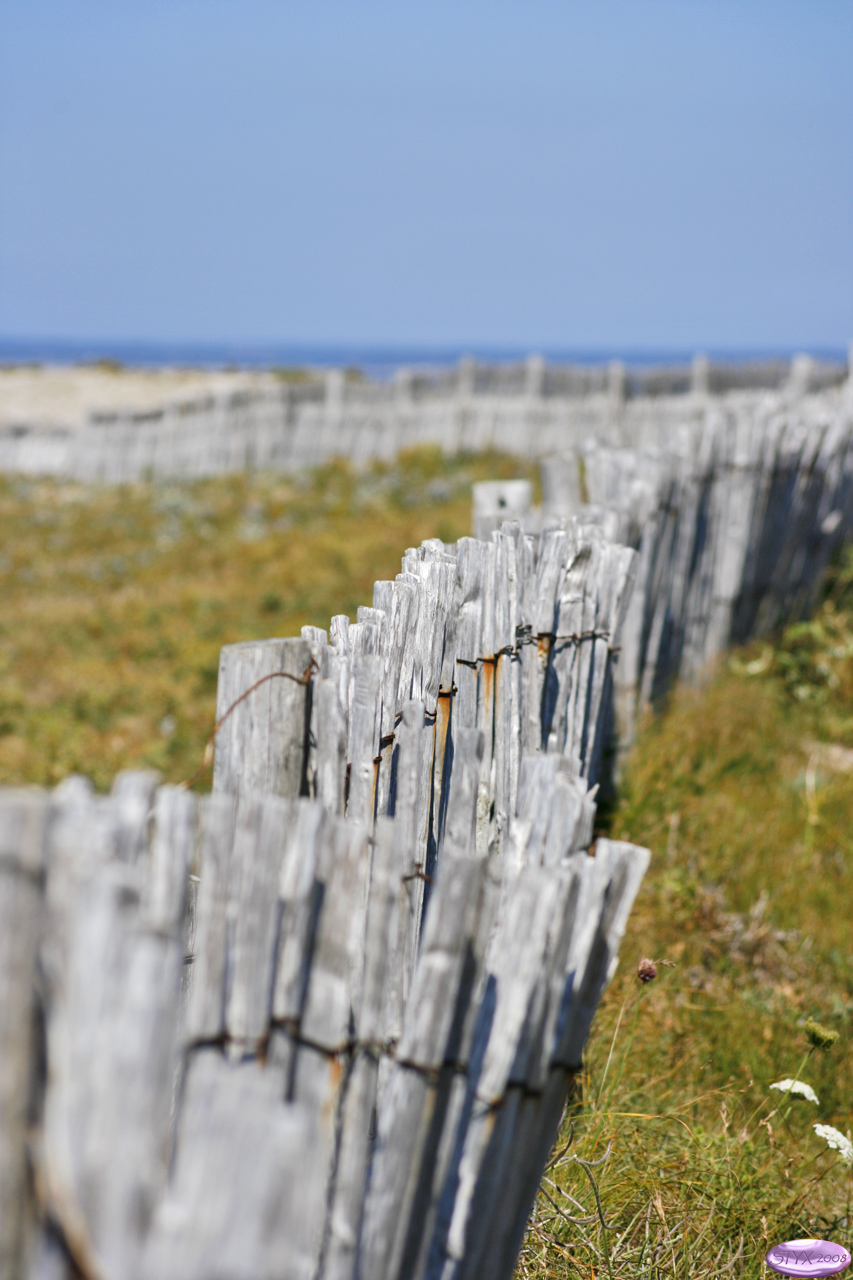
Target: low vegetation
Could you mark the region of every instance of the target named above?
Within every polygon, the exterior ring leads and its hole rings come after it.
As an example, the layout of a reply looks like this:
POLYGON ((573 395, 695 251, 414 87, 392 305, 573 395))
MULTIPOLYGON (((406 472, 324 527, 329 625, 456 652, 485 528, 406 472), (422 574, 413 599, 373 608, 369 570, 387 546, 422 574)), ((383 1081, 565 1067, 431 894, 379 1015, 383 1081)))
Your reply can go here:
POLYGON ((622 946, 620 967, 597 1016, 561 1141, 542 1189, 520 1268, 521 1276, 759 1277, 767 1250, 776 1242, 810 1236, 849 1244, 853 1172, 849 1144, 853 1115, 853 561, 850 555, 832 573, 826 601, 814 620, 790 627, 774 644, 758 644, 729 657, 704 690, 677 689, 662 712, 645 724, 624 772, 619 800, 605 821, 610 834, 650 846, 653 858, 622 946), (770 1086, 793 1079, 810 1086, 817 1100, 770 1086), (643 984, 636 974, 641 959, 656 960, 657 976, 643 984), (841 1138, 815 1133, 815 1123, 838 1131, 841 1138))
MULTIPOLYGON (((814 620, 727 659, 702 691, 680 689, 642 728, 603 830, 650 846, 653 860, 623 943, 621 965, 603 1002, 525 1245, 518 1273, 525 1277, 760 1276, 763 1256, 775 1241, 814 1235, 849 1243, 853 1164, 844 1160, 853 1107, 853 559, 834 569, 825 602, 814 620), (770 1086, 793 1079, 810 1086, 817 1100, 770 1086), (833 1148, 814 1124, 839 1132, 833 1148)), ((155 767, 173 782, 195 773, 212 726, 219 648, 227 642, 294 632, 370 602, 373 580, 398 572, 401 550, 430 535, 452 540, 469 530, 472 480, 529 473, 515 460, 494 456, 447 460, 430 450, 358 473, 338 463, 299 479, 265 476, 110 490, 19 480, 0 481, 0 783, 53 783, 72 771, 86 772, 103 789, 122 767, 155 767)))

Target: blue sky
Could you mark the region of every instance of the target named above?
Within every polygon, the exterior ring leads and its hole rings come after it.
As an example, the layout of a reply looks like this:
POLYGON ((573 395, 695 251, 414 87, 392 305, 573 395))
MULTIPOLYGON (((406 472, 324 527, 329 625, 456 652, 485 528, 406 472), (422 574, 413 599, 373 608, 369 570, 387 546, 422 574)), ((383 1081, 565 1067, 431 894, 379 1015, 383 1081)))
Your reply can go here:
POLYGON ((429 0, 19 0, 0 2, 0 335, 172 341, 511 345, 558 348, 747 348, 844 347, 853 335, 853 2, 844 0, 429 0))

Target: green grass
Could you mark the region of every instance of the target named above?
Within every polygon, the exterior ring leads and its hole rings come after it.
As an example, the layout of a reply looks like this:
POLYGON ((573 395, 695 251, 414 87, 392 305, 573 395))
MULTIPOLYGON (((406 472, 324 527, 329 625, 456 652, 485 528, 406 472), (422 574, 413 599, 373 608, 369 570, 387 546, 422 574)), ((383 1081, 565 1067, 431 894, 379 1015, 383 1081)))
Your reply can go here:
POLYGON ((650 846, 653 858, 623 943, 621 965, 596 1020, 561 1137, 573 1144, 547 1174, 519 1273, 525 1276, 758 1276, 771 1244, 812 1235, 848 1243, 853 1172, 812 1130, 817 1121, 849 1134, 853 1118, 853 771, 853 673, 853 560, 848 559, 832 577, 829 598, 814 621, 789 628, 779 640, 730 656, 704 690, 677 689, 662 714, 644 725, 607 824, 611 834, 650 846), (784 1099, 768 1085, 792 1076, 812 1084, 820 1103, 784 1099), (810 1016, 839 1034, 831 1049, 810 1051, 805 1024, 810 1016), (636 963, 643 957, 671 961, 646 988, 636 979, 636 963), (605 1223, 598 1211, 589 1173, 595 1177, 605 1223), (602 1159, 590 1170, 573 1158, 602 1159))
MULTIPOLYGON (((643 726, 617 801, 603 820, 611 834, 649 845, 654 856, 623 944, 621 964, 596 1020, 560 1142, 536 1210, 518 1274, 531 1277, 760 1276, 763 1253, 778 1240, 815 1234, 849 1244, 851 1172, 810 1128, 816 1120, 847 1132, 853 1123, 853 772, 853 648, 852 564, 846 561, 832 576, 827 601, 814 621, 728 659, 703 691, 676 690, 662 714, 643 726), (835 1045, 803 1062, 809 1016, 840 1033, 835 1045), (797 1073, 814 1088, 821 1102, 786 1101, 767 1086, 797 1073), (634 976, 643 956, 671 961, 646 988, 634 976)), ((176 782, 196 772, 213 722, 220 645, 247 638, 290 634, 371 601, 373 580, 397 573, 403 549, 435 534, 449 541, 469 530, 471 481, 531 473, 506 457, 445 459, 429 450, 359 474, 339 464, 297 479, 259 475, 184 485, 109 490, 23 481, 0 481, 0 782, 51 784, 72 771, 85 772, 103 789, 120 768, 149 766, 176 782)))
POLYGON ((447 458, 429 447, 359 473, 340 462, 294 478, 261 474, 181 484, 108 488, 0 479, 0 783, 52 784, 73 771, 87 774, 103 790, 121 768, 154 767, 173 783, 196 773, 213 726, 219 651, 224 643, 297 633, 305 622, 327 627, 332 613, 355 614, 359 604, 371 604, 374 580, 398 574, 404 549, 434 535, 450 541, 470 532, 472 482, 479 479, 530 475, 527 465, 499 455, 447 458))

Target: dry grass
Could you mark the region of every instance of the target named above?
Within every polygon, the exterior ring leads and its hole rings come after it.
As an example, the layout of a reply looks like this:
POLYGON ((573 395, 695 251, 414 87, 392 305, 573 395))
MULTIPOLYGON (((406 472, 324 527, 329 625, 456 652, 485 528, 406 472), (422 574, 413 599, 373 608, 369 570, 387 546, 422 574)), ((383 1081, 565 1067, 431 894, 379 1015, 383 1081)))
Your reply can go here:
POLYGON ((528 475, 526 465, 498 455, 445 459, 437 450, 423 449, 358 474, 341 462, 293 479, 263 474, 164 486, 140 485, 114 489, 0 479, 0 783, 54 783, 71 772, 84 772, 105 790, 118 770, 142 766, 160 769, 166 781, 179 781, 195 773, 213 724, 219 651, 223 643, 297 633, 305 622, 326 627, 333 613, 355 614, 358 605, 372 602, 373 581, 399 573, 402 550, 432 535, 450 541, 470 531, 471 481, 487 477, 528 475))

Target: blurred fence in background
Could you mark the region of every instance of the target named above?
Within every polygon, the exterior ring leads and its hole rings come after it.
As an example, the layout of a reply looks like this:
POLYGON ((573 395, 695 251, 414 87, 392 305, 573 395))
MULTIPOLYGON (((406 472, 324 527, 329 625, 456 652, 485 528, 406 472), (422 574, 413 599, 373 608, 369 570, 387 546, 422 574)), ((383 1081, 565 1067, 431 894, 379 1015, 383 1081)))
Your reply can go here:
POLYGON ((475 485, 473 523, 479 537, 489 537, 508 509, 529 529, 550 529, 574 518, 599 527, 607 538, 637 549, 636 583, 622 634, 616 678, 622 747, 632 743, 637 709, 656 703, 678 677, 697 682, 726 647, 769 634, 785 623, 806 616, 815 605, 830 558, 853 531, 853 398, 845 392, 722 398, 711 402, 699 416, 671 426, 659 423, 660 435, 620 447, 594 436, 541 459, 542 507, 533 509, 531 486, 522 480, 475 485))
POLYGON ((375 382, 336 370, 290 383, 270 378, 266 385, 175 400, 155 408, 94 414, 85 421, 57 427, 26 420, 7 422, 0 432, 0 473, 62 476, 86 482, 122 483, 154 478, 194 478, 260 468, 292 470, 344 456, 357 464, 394 457, 400 450, 430 443, 448 452, 494 449, 535 457, 582 445, 590 438, 611 446, 661 444, 674 428, 703 421, 717 402, 748 412, 770 399, 777 404, 816 394, 837 398, 848 374, 847 367, 801 356, 789 361, 718 365, 698 356, 691 366, 660 368, 550 365, 537 356, 515 365, 478 364, 466 359, 452 370, 429 373, 401 370, 390 382, 375 382))

